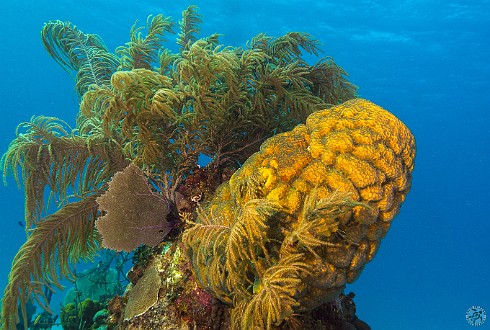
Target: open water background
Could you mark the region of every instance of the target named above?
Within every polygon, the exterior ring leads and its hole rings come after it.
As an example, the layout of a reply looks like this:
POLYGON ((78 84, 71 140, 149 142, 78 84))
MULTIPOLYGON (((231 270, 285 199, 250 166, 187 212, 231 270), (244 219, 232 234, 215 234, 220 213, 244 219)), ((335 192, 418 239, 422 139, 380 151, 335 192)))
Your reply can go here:
MULTIPOLYGON (((136 19, 143 25, 148 15, 162 13, 177 20, 188 5, 197 3, 203 16, 202 37, 218 31, 225 35, 220 41, 226 45, 240 46, 261 31, 276 37, 290 31, 307 31, 323 43, 322 49, 350 74, 350 80, 360 87, 359 94, 391 111, 408 125, 416 137, 418 150, 411 191, 374 261, 367 265, 359 279, 346 290, 355 292, 358 315, 376 329, 472 329, 465 319, 466 309, 477 304, 490 313, 490 224, 489 220, 490 152, 490 34, 490 0, 465 0, 307 1, 246 0, 211 1, 89 1, 10 1, 0 0, 0 152, 4 152, 14 135, 16 125, 34 115, 56 116, 74 125, 78 104, 72 80, 44 51, 39 36, 44 22, 57 19, 71 21, 86 33, 98 33, 111 51, 128 41, 130 28, 136 19)), ((0 289, 5 287, 12 259, 26 236, 18 222, 23 220, 23 195, 10 177, 7 187, 0 187, 1 228, 0 233, 0 289)), ((170 48, 175 47, 173 38, 169 38, 170 48)), ((488 319, 481 329, 490 328, 488 319)))

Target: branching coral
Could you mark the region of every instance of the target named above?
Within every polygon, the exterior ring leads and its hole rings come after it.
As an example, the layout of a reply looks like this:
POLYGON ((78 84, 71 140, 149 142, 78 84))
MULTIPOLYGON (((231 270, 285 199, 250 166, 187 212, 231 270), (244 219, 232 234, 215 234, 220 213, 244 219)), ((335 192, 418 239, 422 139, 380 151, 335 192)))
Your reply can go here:
POLYGON ((153 61, 157 52, 161 46, 165 33, 171 32, 173 24, 171 20, 161 14, 154 17, 149 16, 147 20, 147 34, 144 38, 141 33, 142 27, 138 27, 135 22, 130 31, 130 41, 124 46, 118 47, 116 50, 116 54, 120 55, 120 64, 117 70, 129 70, 142 68, 151 70, 152 61, 153 61))
POLYGON ((74 76, 76 83, 75 87, 79 97, 82 97, 91 85, 103 86, 108 86, 111 76, 116 69, 119 61, 115 55, 109 52, 103 41, 98 35, 92 34, 86 34, 79 30, 76 26, 69 22, 55 21, 51 21, 46 23, 41 32, 42 41, 45 48, 49 53, 63 69, 74 76))
POLYGON ((43 308, 49 309, 43 286, 52 290, 56 287, 61 288, 60 280, 64 277, 73 278, 69 263, 92 257, 98 247, 98 236, 94 230, 94 223, 97 216, 97 204, 95 199, 100 193, 103 183, 108 180, 115 171, 125 165, 121 152, 106 143, 102 137, 94 136, 89 140, 77 135, 64 123, 54 118, 34 117, 30 122, 19 125, 16 139, 11 143, 7 152, 2 158, 5 174, 12 170, 19 183, 21 178, 25 187, 26 226, 27 240, 20 249, 14 259, 7 286, 4 292, 2 308, 2 321, 5 328, 14 328, 18 320, 17 307, 19 302, 24 318, 23 324, 27 325, 25 306, 29 299, 36 300, 43 308), (45 191, 49 192, 47 200, 60 208, 53 214, 44 215, 46 207, 45 198, 45 191), (22 169, 20 177, 17 171, 18 167, 22 169))
POLYGON ((184 233, 183 239, 197 281, 216 297, 234 307, 233 314, 235 327, 244 329, 261 328, 269 329, 280 324, 295 313, 311 310, 321 304, 335 299, 347 283, 351 283, 358 277, 366 263, 371 261, 410 188, 411 174, 415 153, 415 141, 408 128, 389 112, 364 99, 356 99, 330 109, 316 112, 309 116, 305 125, 299 125, 291 131, 274 136, 263 143, 259 151, 251 156, 229 181, 221 186, 205 209, 200 212, 197 223, 184 233))

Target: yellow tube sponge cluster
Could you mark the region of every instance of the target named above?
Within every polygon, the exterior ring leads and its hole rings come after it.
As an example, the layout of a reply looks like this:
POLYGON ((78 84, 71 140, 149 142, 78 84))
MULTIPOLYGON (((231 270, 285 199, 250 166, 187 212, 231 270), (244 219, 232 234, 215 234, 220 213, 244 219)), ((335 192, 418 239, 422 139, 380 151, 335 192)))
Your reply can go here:
POLYGON ((336 298, 346 284, 354 281, 360 274, 365 264, 372 260, 410 188, 415 152, 415 140, 408 128, 391 113, 364 99, 355 99, 338 106, 311 114, 304 125, 299 125, 291 131, 277 135, 264 142, 259 151, 250 157, 228 182, 222 185, 207 206, 200 211, 196 224, 184 233, 183 239, 197 281, 214 296, 232 306, 232 316, 236 329, 270 328, 288 320, 292 314, 307 311, 336 298))

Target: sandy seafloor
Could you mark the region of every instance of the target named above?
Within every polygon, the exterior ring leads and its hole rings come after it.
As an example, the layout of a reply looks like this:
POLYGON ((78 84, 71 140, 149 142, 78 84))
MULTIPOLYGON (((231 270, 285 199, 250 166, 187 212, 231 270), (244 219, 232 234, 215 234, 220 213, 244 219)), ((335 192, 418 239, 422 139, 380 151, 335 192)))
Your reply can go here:
MULTIPOLYGON (((0 148, 3 153, 13 138, 16 125, 34 115, 56 116, 73 125, 78 104, 72 80, 45 52, 40 40, 40 30, 47 20, 69 20, 85 32, 100 34, 110 50, 128 41, 129 29, 136 18, 143 24, 149 14, 163 13, 178 20, 181 11, 191 4, 198 4, 203 15, 202 36, 217 32, 224 34, 222 44, 239 46, 261 31, 276 37, 290 31, 302 31, 310 33, 323 43, 322 49, 350 74, 350 80, 360 87, 359 94, 391 111, 408 125, 416 137, 418 150, 411 191, 374 261, 367 265, 359 279, 346 290, 355 292, 359 316, 376 329, 472 329, 465 319, 466 309, 477 304, 490 313, 490 224, 489 219, 490 145, 490 43, 490 1, 417 0, 357 1, 278 1, 274 0, 224 1, 70 1, 2 1, 0 25, 0 107, 1 113, 0 148)), ((0 208, 3 212, 0 236, 0 287, 5 287, 11 260, 26 237, 18 221, 23 221, 23 194, 9 177, 8 187, 0 187, 0 208)), ((480 329, 490 328, 490 319, 480 329)), ((169 46, 176 47, 171 39, 169 46)))

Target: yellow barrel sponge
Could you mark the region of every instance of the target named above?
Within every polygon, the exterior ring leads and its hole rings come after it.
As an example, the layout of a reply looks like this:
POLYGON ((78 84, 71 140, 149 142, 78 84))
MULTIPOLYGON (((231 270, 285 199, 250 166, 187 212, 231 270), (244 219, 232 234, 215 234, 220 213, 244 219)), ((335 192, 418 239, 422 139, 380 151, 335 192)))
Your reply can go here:
POLYGON ((360 274, 365 264, 372 260, 410 188, 415 152, 415 140, 408 128, 391 113, 364 99, 355 99, 335 107, 310 114, 305 125, 300 125, 291 131, 274 136, 263 143, 260 150, 249 158, 230 180, 219 188, 207 206, 199 212, 197 223, 184 233, 183 240, 197 281, 214 296, 233 307, 232 316, 235 328, 249 329, 262 328, 267 329, 279 325, 293 314, 310 310, 337 297, 347 283, 353 282, 360 274))

